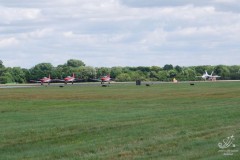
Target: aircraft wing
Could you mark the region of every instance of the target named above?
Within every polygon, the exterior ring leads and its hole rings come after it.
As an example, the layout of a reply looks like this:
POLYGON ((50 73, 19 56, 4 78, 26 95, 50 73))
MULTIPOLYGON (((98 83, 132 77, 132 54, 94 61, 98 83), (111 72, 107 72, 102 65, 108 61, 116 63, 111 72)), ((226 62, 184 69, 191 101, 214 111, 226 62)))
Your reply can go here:
POLYGON ((51 79, 51 83, 63 82, 62 81, 61 79, 51 79))
POLYGON ((58 82, 65 82, 65 80, 63 79, 59 79, 58 82))
POLYGON ((84 82, 86 80, 82 79, 75 79, 74 82, 84 82))
POLYGON ((41 83, 41 81, 35 80, 30 80, 30 83, 41 83))
POLYGON ((93 82, 101 82, 101 79, 94 79, 90 78, 89 80, 88 78, 88 81, 93 82))
POLYGON ((222 76, 220 76, 211 76, 211 78, 218 78, 222 76))

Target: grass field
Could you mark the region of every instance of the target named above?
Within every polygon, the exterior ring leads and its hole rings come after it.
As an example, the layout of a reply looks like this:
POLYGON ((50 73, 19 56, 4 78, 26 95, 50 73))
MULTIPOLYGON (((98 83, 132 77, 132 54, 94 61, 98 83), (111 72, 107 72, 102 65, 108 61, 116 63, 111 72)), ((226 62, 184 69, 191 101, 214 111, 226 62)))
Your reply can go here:
POLYGON ((221 82, 217 83, 197 83, 193 86, 187 84, 163 84, 153 85, 149 87, 144 86, 126 85, 111 85, 110 87, 70 85, 62 88, 56 86, 28 88, 0 89, 0 160, 26 160, 83 159, 90 160, 100 159, 105 160, 109 159, 113 160, 122 159, 161 159, 168 160, 172 159, 176 160, 193 159, 210 159, 215 160, 236 159, 240 158, 240 82, 221 82), (234 144, 236 145, 235 150, 239 150, 231 156, 224 156, 219 150, 218 143, 222 142, 225 138, 233 135, 235 136, 234 144))

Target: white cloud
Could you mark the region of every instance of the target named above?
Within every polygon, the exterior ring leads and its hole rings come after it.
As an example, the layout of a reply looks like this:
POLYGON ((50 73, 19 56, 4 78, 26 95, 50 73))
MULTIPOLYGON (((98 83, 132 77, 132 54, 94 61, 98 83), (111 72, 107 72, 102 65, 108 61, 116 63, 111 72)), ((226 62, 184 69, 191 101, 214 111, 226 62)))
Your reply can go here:
POLYGON ((19 43, 19 42, 16 38, 12 37, 8 38, 0 38, 0 48, 12 47, 18 45, 19 43))
POLYGON ((35 39, 47 37, 53 34, 54 30, 55 29, 49 28, 45 28, 43 29, 38 29, 34 31, 25 33, 20 35, 22 36, 20 37, 27 39, 31 39, 29 38, 34 39, 35 39))
POLYGON ((226 5, 226 3, 230 4, 237 3, 237 0, 214 0, 214 2, 219 3, 225 3, 226 5))
POLYGON ((31 20, 35 20, 40 17, 41 17, 41 11, 38 9, 21 8, 12 8, 4 7, 0 6, 0 23, 6 23, 8 24, 15 21, 31 20))
POLYGON ((63 32, 63 36, 74 42, 84 44, 105 44, 110 43, 108 44, 122 42, 123 40, 128 38, 130 35, 128 33, 118 34, 99 34, 95 35, 91 34, 75 34, 71 31, 67 31, 69 32, 63 32))
MULTIPOLYGON (((224 53, 238 54, 240 51, 239 42, 240 44, 240 17, 237 10, 238 6, 235 0, 226 1, 224 0, 211 0, 195 1, 185 0, 181 1, 177 0, 168 1, 158 0, 130 0, 126 1, 122 0, 107 0, 103 1, 95 0, 51 0, 53 1, 42 0, 41 3, 37 1, 25 0, 26 4, 15 0, 3 2, 0 8, 0 23, 3 24, 0 28, 0 50, 2 59, 8 61, 8 64, 15 64, 18 62, 10 63, 15 57, 5 56, 10 53, 15 53, 17 59, 20 65, 32 66, 39 62, 50 60, 55 65, 65 63, 68 58, 77 58, 86 61, 87 65, 100 66, 104 65, 109 66, 118 65, 163 65, 167 63, 179 64, 180 65, 205 64, 206 60, 202 58, 207 56, 211 58, 218 56, 219 63, 226 63, 224 53), (194 59, 197 54, 201 58, 194 59), (103 65, 100 61, 106 61, 103 65)), ((231 58, 231 63, 238 63, 233 55, 231 58)))

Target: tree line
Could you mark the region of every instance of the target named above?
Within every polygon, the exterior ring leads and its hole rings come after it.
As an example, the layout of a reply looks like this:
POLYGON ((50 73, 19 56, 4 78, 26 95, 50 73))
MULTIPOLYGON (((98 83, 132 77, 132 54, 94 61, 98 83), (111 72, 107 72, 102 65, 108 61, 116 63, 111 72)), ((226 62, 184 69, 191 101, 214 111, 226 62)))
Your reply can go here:
POLYGON ((119 82, 140 80, 145 81, 172 81, 173 78, 175 78, 179 81, 193 81, 201 79, 195 76, 200 76, 207 71, 210 75, 213 70, 215 75, 219 75, 221 80, 240 80, 240 65, 227 66, 225 65, 209 66, 211 65, 182 67, 183 66, 174 66, 170 64, 167 64, 162 67, 158 66, 151 66, 127 67, 129 66, 123 67, 118 66, 116 67, 98 67, 86 66, 84 62, 80 60, 74 59, 69 59, 65 64, 59 65, 55 67, 50 63, 40 63, 29 69, 18 67, 5 67, 2 61, 0 59, 0 83, 4 84, 7 83, 27 83, 31 80, 37 80, 43 77, 47 77, 49 74, 54 79, 61 79, 74 73, 76 77, 83 79, 86 81, 90 81, 91 79, 95 79, 105 75, 110 74, 112 78, 119 82))

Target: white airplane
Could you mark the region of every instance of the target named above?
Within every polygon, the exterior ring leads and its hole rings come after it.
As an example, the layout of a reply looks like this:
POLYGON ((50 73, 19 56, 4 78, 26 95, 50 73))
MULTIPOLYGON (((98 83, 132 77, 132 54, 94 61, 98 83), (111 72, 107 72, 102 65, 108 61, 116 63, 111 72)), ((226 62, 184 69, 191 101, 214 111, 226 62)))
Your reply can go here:
POLYGON ((213 76, 213 70, 210 76, 207 72, 206 70, 205 73, 201 76, 197 76, 195 77, 200 77, 204 79, 205 80, 211 80, 221 77, 217 75, 213 76))

